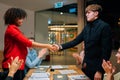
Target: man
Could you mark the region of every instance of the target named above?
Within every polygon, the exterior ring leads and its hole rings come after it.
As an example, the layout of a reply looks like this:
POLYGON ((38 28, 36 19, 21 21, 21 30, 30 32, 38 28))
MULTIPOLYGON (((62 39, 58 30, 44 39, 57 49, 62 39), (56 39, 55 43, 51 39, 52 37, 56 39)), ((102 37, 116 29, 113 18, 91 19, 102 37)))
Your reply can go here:
POLYGON ((100 16, 102 11, 102 7, 100 5, 96 4, 90 4, 92 5, 88 5, 85 10, 86 14, 86 18, 88 23, 84 28, 80 34, 73 40, 64 44, 59 45, 55 44, 53 45, 54 49, 56 46, 56 51, 58 50, 62 50, 67 49, 73 47, 77 45, 83 41, 84 41, 85 47, 85 54, 84 59, 82 65, 82 71, 92 80, 102 80, 104 72, 104 71, 101 65, 102 65, 102 61, 103 59, 108 60, 109 60, 109 59, 111 55, 112 46, 111 44, 112 42, 111 37, 111 33, 110 26, 105 22, 100 19, 100 16))

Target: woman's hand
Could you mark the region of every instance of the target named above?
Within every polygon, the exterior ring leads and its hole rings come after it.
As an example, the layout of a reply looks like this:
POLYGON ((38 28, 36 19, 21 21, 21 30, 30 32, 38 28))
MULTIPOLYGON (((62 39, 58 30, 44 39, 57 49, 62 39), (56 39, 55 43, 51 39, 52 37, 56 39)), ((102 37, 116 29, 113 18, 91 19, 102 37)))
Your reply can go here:
POLYGON ((11 59, 12 61, 10 66, 10 63, 8 63, 9 69, 8 77, 9 76, 13 77, 17 70, 19 69, 23 62, 23 60, 19 60, 19 57, 16 57, 13 61, 13 56, 11 59))

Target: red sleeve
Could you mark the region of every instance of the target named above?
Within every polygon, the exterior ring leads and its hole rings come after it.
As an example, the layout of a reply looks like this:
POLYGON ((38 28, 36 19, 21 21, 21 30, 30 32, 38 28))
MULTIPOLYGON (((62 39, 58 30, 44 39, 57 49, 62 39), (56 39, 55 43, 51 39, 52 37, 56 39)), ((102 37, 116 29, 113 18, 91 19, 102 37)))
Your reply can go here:
POLYGON ((32 42, 22 34, 22 33, 17 27, 12 25, 13 26, 10 26, 7 32, 10 36, 19 42, 23 44, 28 47, 31 47, 32 46, 32 42))

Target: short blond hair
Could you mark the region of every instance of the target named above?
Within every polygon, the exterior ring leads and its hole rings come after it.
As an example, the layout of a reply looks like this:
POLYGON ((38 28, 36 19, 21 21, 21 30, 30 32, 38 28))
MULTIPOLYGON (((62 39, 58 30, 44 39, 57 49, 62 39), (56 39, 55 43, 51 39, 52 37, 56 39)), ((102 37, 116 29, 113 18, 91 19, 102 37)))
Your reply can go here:
POLYGON ((92 5, 88 5, 85 10, 85 12, 92 11, 98 11, 99 13, 102 12, 102 7, 100 5, 96 4, 90 4, 92 5))

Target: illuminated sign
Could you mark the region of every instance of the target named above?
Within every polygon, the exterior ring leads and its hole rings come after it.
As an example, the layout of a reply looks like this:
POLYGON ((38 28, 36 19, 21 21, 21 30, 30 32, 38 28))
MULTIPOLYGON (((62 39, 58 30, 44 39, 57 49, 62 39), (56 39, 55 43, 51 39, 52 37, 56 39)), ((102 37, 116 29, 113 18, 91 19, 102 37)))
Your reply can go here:
POLYGON ((76 8, 71 8, 70 7, 69 12, 72 13, 76 12, 76 8))
POLYGON ((57 2, 54 4, 54 8, 59 8, 63 7, 63 2, 57 2))

